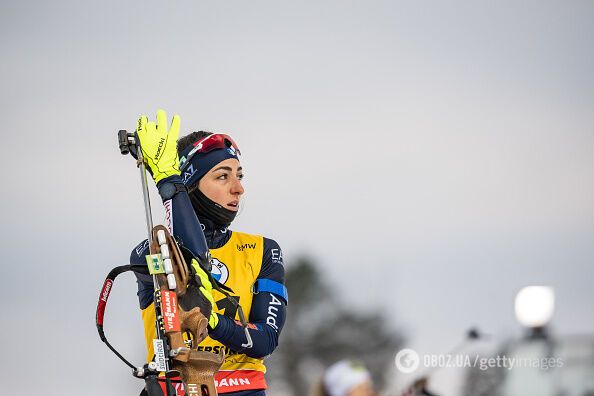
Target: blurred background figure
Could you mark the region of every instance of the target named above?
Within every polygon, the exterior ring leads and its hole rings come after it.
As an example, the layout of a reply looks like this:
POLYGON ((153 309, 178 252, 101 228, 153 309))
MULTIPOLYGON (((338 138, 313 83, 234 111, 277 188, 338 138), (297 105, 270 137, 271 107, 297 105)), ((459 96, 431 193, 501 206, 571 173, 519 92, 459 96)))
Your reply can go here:
POLYGON ((341 360, 328 368, 325 372, 320 382, 314 391, 312 396, 378 396, 374 389, 370 373, 362 364, 347 360, 341 360))
POLYGON ((421 377, 413 383, 413 385, 402 393, 402 396, 439 396, 436 394, 431 392, 427 389, 428 383, 428 377, 421 377))

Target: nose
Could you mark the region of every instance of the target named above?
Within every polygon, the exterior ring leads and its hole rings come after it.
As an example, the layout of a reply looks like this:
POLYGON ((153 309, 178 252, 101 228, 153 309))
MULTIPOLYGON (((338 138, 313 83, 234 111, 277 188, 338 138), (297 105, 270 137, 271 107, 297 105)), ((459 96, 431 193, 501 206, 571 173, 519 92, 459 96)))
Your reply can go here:
POLYGON ((240 196, 244 193, 244 189, 239 178, 235 178, 233 183, 231 187, 231 194, 234 195, 240 196))

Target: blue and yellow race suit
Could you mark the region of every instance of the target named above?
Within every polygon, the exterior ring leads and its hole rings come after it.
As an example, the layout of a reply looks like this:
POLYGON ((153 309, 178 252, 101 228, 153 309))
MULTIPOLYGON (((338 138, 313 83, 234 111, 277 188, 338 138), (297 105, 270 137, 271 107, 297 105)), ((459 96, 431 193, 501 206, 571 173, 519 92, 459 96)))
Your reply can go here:
MULTIPOLYGON (((247 342, 244 330, 240 323, 237 308, 222 294, 213 289, 214 304, 213 309, 219 317, 219 324, 209 331, 209 336, 199 344, 198 349, 215 353, 223 349, 226 357, 221 369, 214 378, 218 393, 239 396, 264 394, 260 390, 266 389, 264 357, 271 354, 276 347, 286 316, 287 293, 284 283, 284 270, 282 252, 276 241, 261 236, 232 231, 226 228, 220 229, 207 219, 202 218, 198 221, 186 193, 182 191, 165 203, 169 229, 187 247, 192 241, 190 231, 203 232, 213 259, 213 277, 232 289, 249 322, 248 328, 254 344, 248 349, 241 346, 247 342)), ((149 275, 137 274, 138 294, 144 325, 149 361, 153 358, 152 340, 155 336, 155 314, 153 302, 154 289, 152 279, 149 275)), ((131 264, 146 264, 145 255, 149 253, 146 239, 132 251, 130 260, 131 264)))

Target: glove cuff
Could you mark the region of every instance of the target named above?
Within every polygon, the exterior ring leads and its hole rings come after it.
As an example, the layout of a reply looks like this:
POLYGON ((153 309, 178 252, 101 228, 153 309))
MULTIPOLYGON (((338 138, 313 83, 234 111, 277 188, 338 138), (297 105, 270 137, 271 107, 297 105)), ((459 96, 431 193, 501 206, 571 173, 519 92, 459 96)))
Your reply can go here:
POLYGON ((181 178, 177 175, 175 175, 166 178, 160 181, 157 185, 158 190, 161 197, 163 201, 171 199, 178 193, 183 191, 187 192, 186 186, 181 182, 181 178))
POLYGON ((219 322, 219 318, 217 314, 213 312, 211 314, 207 328, 209 333, 215 330, 218 326, 219 322))

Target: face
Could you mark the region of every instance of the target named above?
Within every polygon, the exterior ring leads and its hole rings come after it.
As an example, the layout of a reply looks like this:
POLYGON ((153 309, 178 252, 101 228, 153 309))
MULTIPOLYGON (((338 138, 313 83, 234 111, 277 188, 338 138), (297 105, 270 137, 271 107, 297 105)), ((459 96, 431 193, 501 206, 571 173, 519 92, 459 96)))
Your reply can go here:
POLYGON ((208 198, 225 208, 232 211, 238 211, 241 197, 244 191, 241 181, 243 177, 242 167, 237 159, 231 158, 219 163, 200 179, 198 186, 199 190, 208 198))
POLYGON ((370 380, 359 385, 351 390, 348 395, 351 396, 377 396, 377 394, 374 390, 370 380))

